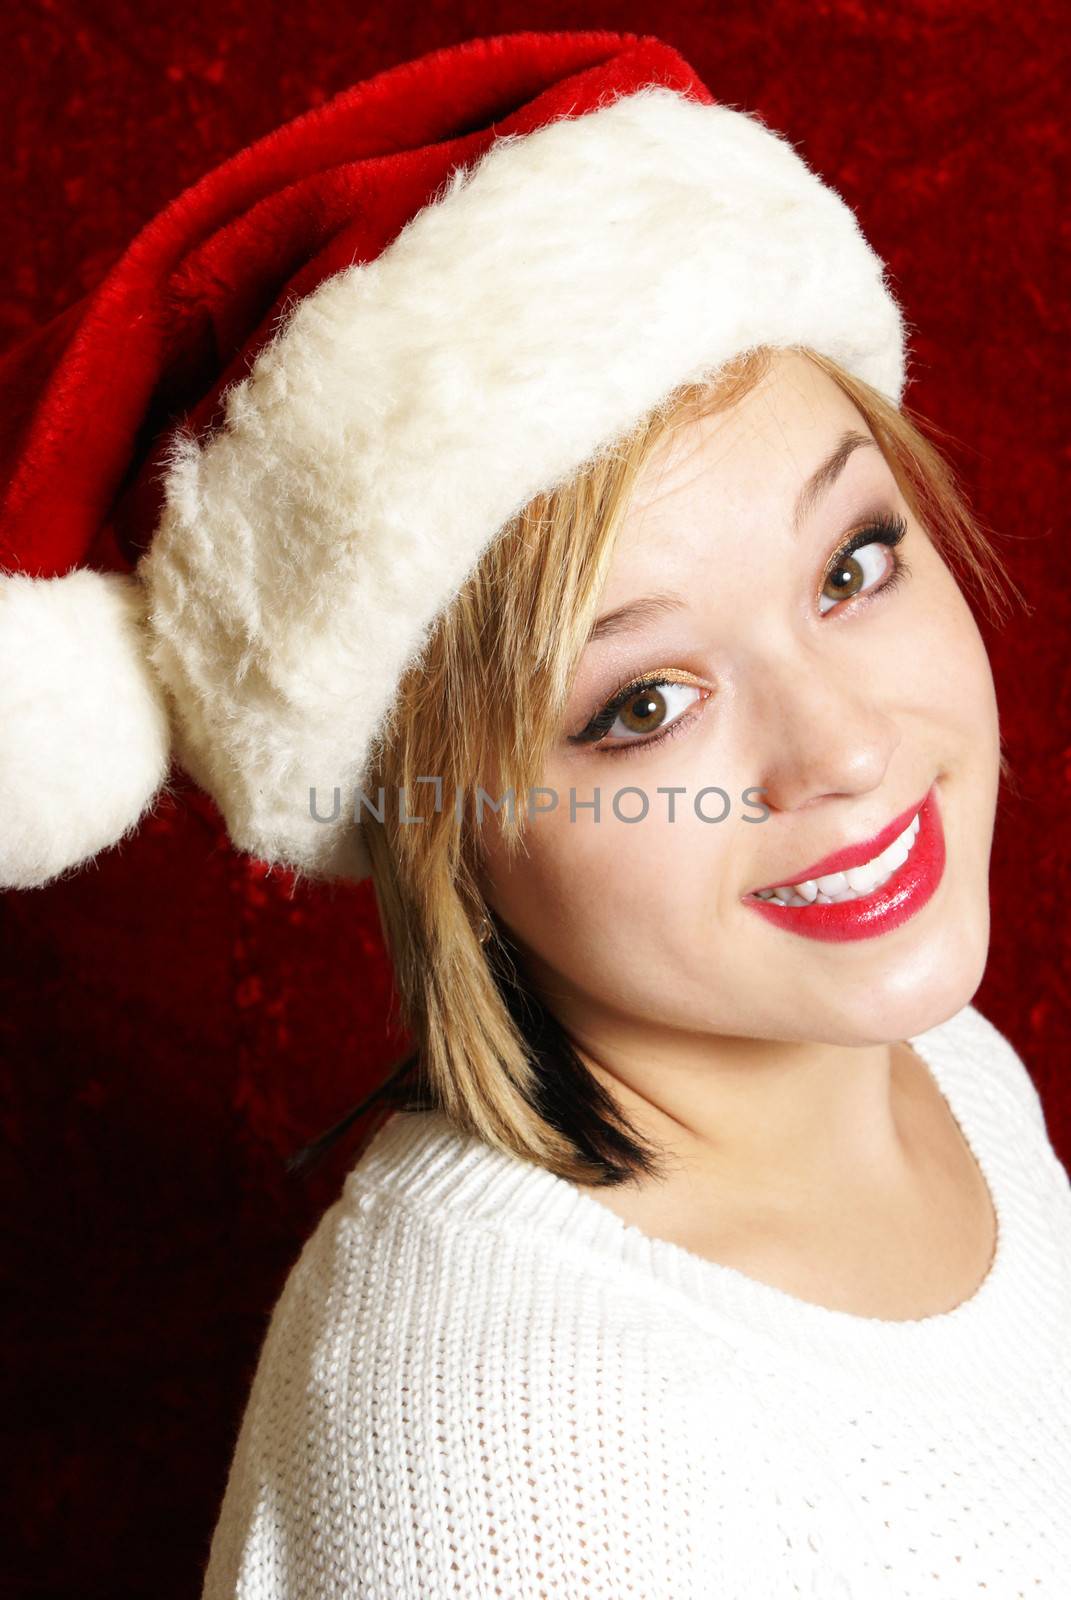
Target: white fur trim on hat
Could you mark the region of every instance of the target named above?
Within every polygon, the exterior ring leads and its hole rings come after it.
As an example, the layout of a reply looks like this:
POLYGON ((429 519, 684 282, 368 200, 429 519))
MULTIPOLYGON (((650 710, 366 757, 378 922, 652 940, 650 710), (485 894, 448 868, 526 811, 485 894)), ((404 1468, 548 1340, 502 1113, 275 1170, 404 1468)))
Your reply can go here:
MULTIPOLYGON (((898 402, 905 378, 904 325, 882 267, 849 208, 759 116, 650 86, 590 113, 497 141, 472 168, 459 168, 377 259, 342 270, 298 303, 225 402, 225 424, 202 444, 181 431, 171 443, 162 520, 137 570, 149 593, 150 657, 174 704, 176 759, 219 805, 235 845, 253 855, 322 876, 365 877, 369 864, 350 809, 401 678, 495 535, 536 493, 556 488, 682 384, 714 375, 730 358, 755 345, 811 345, 898 402), (309 797, 329 816, 335 787, 341 790, 341 821, 315 821, 309 797)), ((148 760, 131 787, 147 794, 156 767, 148 760)))
POLYGON ((17 573, 0 573, 0 887, 34 888, 110 846, 134 826, 166 777, 169 764, 169 727, 163 692, 145 657, 144 592, 136 578, 79 568, 62 577, 44 580, 17 573))

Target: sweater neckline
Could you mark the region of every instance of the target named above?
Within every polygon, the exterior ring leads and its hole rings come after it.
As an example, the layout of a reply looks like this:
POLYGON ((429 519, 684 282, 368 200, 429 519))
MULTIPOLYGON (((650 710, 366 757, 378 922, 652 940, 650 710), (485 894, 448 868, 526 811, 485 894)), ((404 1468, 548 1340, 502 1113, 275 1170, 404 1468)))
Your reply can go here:
POLYGON ((1045 1172, 1025 1116, 1009 1117, 1010 1100, 994 1082, 988 1024, 968 1005, 952 1018, 907 1040, 928 1068, 979 1167, 995 1214, 997 1237, 988 1272, 970 1296, 949 1310, 913 1319, 883 1319, 813 1303, 626 1222, 570 1181, 455 1128, 441 1112, 395 1113, 378 1132, 347 1182, 385 1185, 406 1204, 464 1216, 519 1243, 523 1234, 551 1234, 555 1256, 580 1260, 586 1270, 671 1301, 752 1364, 796 1358, 813 1370, 815 1363, 831 1363, 840 1375, 909 1387, 984 1383, 998 1375, 1005 1387, 1016 1371, 1033 1375, 1057 1358, 1071 1300, 1069 1262, 1045 1211, 1045 1172))

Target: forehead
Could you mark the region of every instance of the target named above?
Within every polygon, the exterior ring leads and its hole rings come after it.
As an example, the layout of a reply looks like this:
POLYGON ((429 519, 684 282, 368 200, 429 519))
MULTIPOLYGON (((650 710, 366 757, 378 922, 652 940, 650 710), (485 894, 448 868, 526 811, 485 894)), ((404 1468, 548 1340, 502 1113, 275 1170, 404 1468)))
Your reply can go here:
MULTIPOLYGON (((840 386, 798 352, 779 352, 756 387, 726 410, 675 426, 657 445, 637 478, 622 523, 622 550, 668 520, 678 525, 681 516, 701 515, 713 530, 720 523, 731 524, 738 533, 752 521, 790 523, 801 486, 848 430, 870 436, 866 422, 840 386)), ((879 455, 876 451, 862 451, 862 457, 879 455)))

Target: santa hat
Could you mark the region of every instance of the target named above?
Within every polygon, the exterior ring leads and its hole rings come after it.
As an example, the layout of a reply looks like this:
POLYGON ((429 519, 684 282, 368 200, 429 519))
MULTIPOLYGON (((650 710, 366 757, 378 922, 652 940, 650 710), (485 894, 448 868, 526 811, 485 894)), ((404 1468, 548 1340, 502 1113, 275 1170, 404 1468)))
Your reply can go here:
POLYGON ((481 37, 377 74, 243 150, 183 193, 139 234, 95 292, 10 352, 0 366, 0 393, 10 425, 0 529, 0 886, 38 886, 125 836, 159 792, 173 759, 217 803, 236 848, 318 877, 364 878, 370 864, 350 806, 403 675, 496 534, 535 495, 563 483, 681 384, 713 376, 731 357, 755 345, 811 345, 899 404, 905 379, 905 327, 882 266, 847 205, 759 115, 718 103, 677 51, 651 36, 585 31, 481 37), (338 823, 314 818, 309 790, 328 801, 337 786, 344 798, 338 823))

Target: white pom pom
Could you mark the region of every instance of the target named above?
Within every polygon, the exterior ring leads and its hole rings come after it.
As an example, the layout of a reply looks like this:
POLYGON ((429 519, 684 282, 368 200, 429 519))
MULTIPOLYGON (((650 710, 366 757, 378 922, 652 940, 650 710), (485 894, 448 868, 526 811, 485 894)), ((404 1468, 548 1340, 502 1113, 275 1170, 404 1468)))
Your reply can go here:
POLYGON ((145 592, 137 578, 77 568, 61 578, 35 579, 22 574, 0 573, 0 888, 36 888, 116 842, 135 825, 168 773, 170 734, 164 691, 148 662, 144 629, 145 592))

